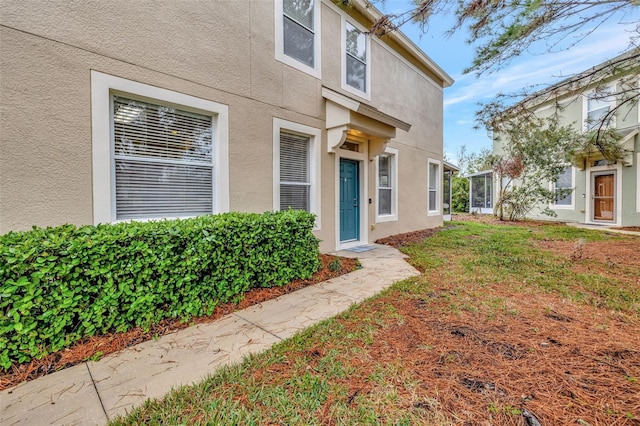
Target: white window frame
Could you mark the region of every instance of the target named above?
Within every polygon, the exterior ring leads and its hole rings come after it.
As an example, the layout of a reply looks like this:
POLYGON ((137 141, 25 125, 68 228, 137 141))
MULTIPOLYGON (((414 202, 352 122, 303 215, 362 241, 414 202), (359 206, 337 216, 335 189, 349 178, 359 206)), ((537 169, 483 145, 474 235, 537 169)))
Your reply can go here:
MULTIPOLYGON (((583 109, 582 107, 583 115, 583 127, 584 131, 588 131, 593 130, 598 127, 590 128, 588 121, 589 111, 588 107, 589 97, 597 91, 593 89, 583 95, 583 109)), ((615 113, 611 118, 608 125, 603 128, 616 127, 616 118, 615 113)), ((615 93, 616 83, 612 81, 612 83, 605 86, 604 87, 605 90, 611 90, 612 93, 615 93)), ((612 95, 611 101, 609 102, 610 106, 610 111, 616 108, 617 102, 616 98, 612 95)))
POLYGON ((316 220, 314 230, 321 230, 320 201, 320 196, 319 185, 321 181, 320 166, 321 130, 316 128, 289 121, 274 117, 273 120, 273 211, 280 211, 280 135, 282 131, 309 137, 310 163, 309 174, 311 183, 310 188, 309 211, 316 215, 316 220))
POLYGON ((376 188, 375 206, 376 216, 376 223, 381 223, 385 222, 398 221, 398 149, 387 147, 382 155, 387 155, 390 159, 391 195, 391 214, 385 214, 381 215, 379 212, 379 198, 380 200, 379 191, 380 188, 379 183, 379 165, 380 155, 376 157, 375 166, 376 188))
MULTIPOLYGON (((576 168, 572 166, 568 165, 566 167, 571 167, 571 184, 570 188, 572 190, 570 194, 571 200, 570 204, 567 205, 563 204, 555 204, 555 196, 553 201, 549 205, 550 208, 556 210, 575 210, 575 193, 576 185, 575 187, 576 177, 576 168)), ((556 189, 556 182, 550 182, 550 190, 555 193, 556 189)))
POLYGON ((153 103, 168 104, 193 109, 211 116, 215 122, 214 147, 214 170, 215 194, 212 213, 229 212, 229 170, 228 147, 228 106, 200 98, 91 70, 92 139, 93 219, 94 224, 116 222, 115 181, 115 169, 114 162, 112 97, 114 93, 126 96, 131 95, 153 103))
POLYGON ((442 215, 442 163, 441 161, 429 158, 428 160, 427 175, 427 206, 428 216, 435 216, 442 215), (436 173, 436 186, 435 184, 436 191, 436 210, 431 210, 429 204, 429 198, 431 185, 430 178, 430 170, 433 163, 438 166, 436 173))
POLYGON ((341 31, 341 85, 342 89, 367 100, 371 99, 371 47, 371 37, 367 36, 367 29, 358 23, 347 19, 343 14, 342 16, 341 31), (365 62, 366 68, 366 84, 365 91, 361 91, 347 83, 346 75, 347 71, 347 59, 346 36, 346 27, 347 23, 355 27, 356 29, 365 34, 366 46, 366 58, 365 62))
POLYGON ((275 59, 298 70, 317 78, 321 80, 321 24, 320 20, 321 0, 314 0, 314 9, 313 13, 314 27, 314 67, 311 67, 284 53, 284 4, 283 0, 275 0, 274 4, 275 18, 275 59))

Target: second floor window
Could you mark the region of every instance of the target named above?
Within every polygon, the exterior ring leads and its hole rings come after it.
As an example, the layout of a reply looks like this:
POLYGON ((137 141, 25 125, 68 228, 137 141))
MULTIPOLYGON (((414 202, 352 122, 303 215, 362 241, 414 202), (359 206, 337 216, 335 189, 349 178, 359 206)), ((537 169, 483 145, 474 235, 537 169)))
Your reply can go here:
POLYGON ((314 0, 283 0, 283 46, 284 54, 294 59, 311 68, 315 68, 315 27, 314 0))
POLYGON ((611 87, 607 87, 599 91, 593 92, 587 95, 586 110, 586 120, 587 130, 594 130, 599 128, 605 119, 604 127, 608 126, 612 118, 611 116, 607 116, 613 107, 613 98, 611 95, 612 89, 611 87))
POLYGON ((347 21, 345 24, 345 44, 346 48, 345 69, 346 74, 345 79, 346 84, 362 92, 367 92, 367 42, 365 34, 347 21))

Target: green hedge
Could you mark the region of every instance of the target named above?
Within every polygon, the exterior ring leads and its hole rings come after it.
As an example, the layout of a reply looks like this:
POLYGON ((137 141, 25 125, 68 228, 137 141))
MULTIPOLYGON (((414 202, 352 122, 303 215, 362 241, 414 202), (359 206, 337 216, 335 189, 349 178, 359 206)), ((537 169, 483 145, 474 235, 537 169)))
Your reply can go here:
POLYGON ((179 220, 122 223, 79 227, 68 225, 25 232, 11 232, 0 237, 0 366, 7 370, 13 363, 23 363, 69 346, 85 337, 113 331, 121 332, 136 326, 146 327, 165 318, 180 318, 186 320, 193 316, 210 314, 219 303, 239 299, 241 294, 253 287, 281 286, 295 279, 310 277, 318 268, 318 241, 312 233, 314 216, 305 212, 290 211, 259 214, 231 213, 179 220))

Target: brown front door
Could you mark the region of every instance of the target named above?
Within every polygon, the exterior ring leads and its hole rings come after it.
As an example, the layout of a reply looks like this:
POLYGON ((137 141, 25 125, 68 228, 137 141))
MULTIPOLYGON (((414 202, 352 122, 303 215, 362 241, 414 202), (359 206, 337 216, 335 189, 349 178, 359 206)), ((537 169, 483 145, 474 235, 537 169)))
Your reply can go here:
POLYGON ((615 174, 613 173, 594 175, 594 220, 609 221, 614 221, 614 188, 615 174))

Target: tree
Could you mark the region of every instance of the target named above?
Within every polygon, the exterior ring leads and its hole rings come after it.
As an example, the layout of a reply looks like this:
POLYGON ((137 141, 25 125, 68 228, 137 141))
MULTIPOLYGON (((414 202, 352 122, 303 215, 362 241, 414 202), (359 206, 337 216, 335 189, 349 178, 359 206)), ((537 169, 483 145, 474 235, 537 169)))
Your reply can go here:
MULTIPOLYGON (((594 151, 603 149, 616 159, 619 155, 618 136, 614 129, 602 129, 599 141, 600 147, 596 147, 596 130, 579 135, 571 125, 560 125, 560 114, 556 113, 548 117, 540 118, 533 116, 523 120, 516 116, 501 120, 496 126, 499 130, 498 137, 505 151, 502 156, 492 156, 492 168, 495 175, 497 187, 497 194, 493 213, 503 220, 507 214, 509 220, 523 219, 535 206, 546 206, 558 199, 569 195, 572 189, 555 189, 549 184, 557 182, 558 177, 571 162, 576 153, 594 151)), ((556 212, 546 207, 540 211, 548 216, 556 216, 556 212)))
MULTIPOLYGON (((566 49, 577 45, 597 28, 608 21, 618 20, 618 23, 636 24, 635 37, 630 37, 631 49, 634 55, 627 64, 635 64, 636 74, 640 73, 640 23, 637 18, 640 11, 640 2, 627 0, 513 0, 413 0, 414 6, 403 12, 384 15, 371 26, 370 33, 379 36, 395 31, 408 22, 417 22, 423 30, 428 30, 430 19, 454 9, 455 23, 449 31, 450 34, 465 28, 469 31, 468 43, 475 46, 475 55, 465 73, 475 73, 480 76, 499 70, 527 50, 535 46, 548 52, 566 49)), ((531 88, 515 93, 498 95, 495 101, 483 106, 479 113, 479 121, 486 126, 493 119, 487 115, 493 114, 522 99, 538 104, 563 94, 566 90, 577 91, 591 87, 601 73, 615 74, 620 64, 615 62, 605 64, 601 69, 568 77, 562 85, 551 91, 532 92, 531 88)), ((606 96, 624 97, 628 103, 637 103, 640 99, 637 78, 628 85, 606 96)), ((607 118, 602 116, 598 128, 606 128, 606 120, 615 114, 620 105, 616 105, 607 118)), ((368 4, 380 3, 385 0, 363 0, 368 4)), ((334 0, 348 6, 352 0, 334 0)), ((597 133, 596 140, 601 136, 597 133)))
POLYGON ((460 172, 452 178, 452 197, 451 204, 453 212, 469 212, 469 179, 464 176, 481 171, 491 169, 491 164, 492 152, 487 148, 483 148, 478 152, 468 152, 466 145, 462 145, 456 153, 456 161, 459 168, 460 172))

